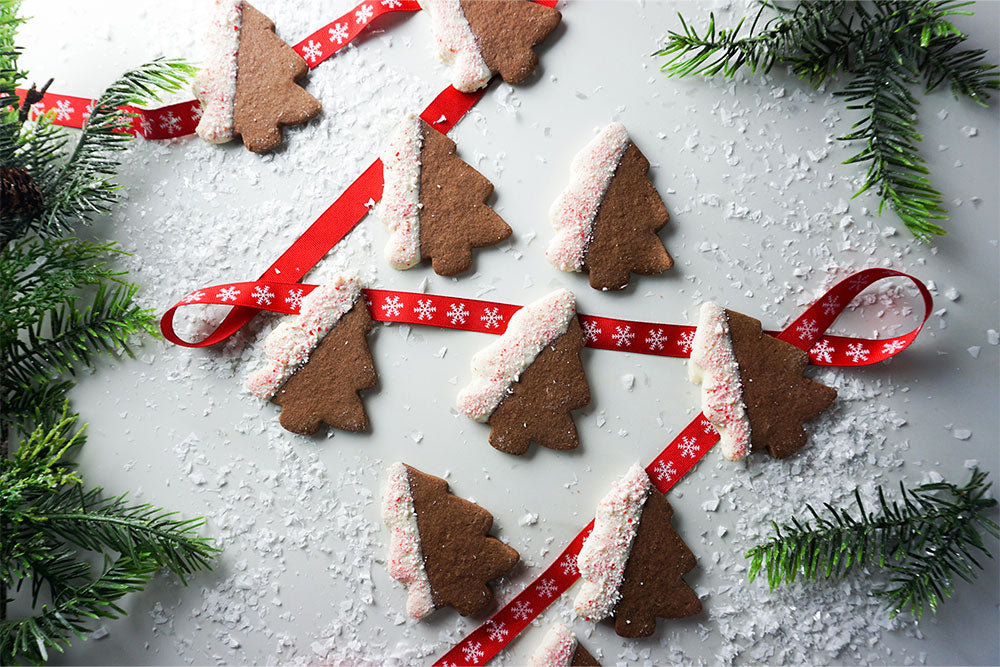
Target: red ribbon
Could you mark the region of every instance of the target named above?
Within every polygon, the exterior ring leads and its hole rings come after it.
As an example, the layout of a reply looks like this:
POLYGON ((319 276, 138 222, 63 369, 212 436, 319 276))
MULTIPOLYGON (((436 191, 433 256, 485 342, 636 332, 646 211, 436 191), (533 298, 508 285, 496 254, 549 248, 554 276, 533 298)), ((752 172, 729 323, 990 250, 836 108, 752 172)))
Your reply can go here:
MULTIPOLYGON (((780 333, 777 337, 810 352, 811 358, 815 358, 815 348, 825 343, 834 349, 829 352, 829 358, 844 361, 830 365, 858 366, 870 364, 894 356, 907 347, 915 339, 932 311, 932 298, 922 282, 901 272, 887 269, 868 269, 857 273, 837 284, 780 333), (906 277, 915 283, 923 298, 925 313, 919 325, 905 336, 876 341, 824 336, 824 332, 854 297, 874 282, 891 277, 906 277)), ((535 618, 579 578, 576 560, 584 540, 594 526, 592 520, 539 577, 481 626, 470 633, 436 662, 434 666, 467 665, 482 665, 496 655, 535 618)), ((717 431, 700 413, 667 446, 645 469, 651 480, 660 492, 666 493, 697 463, 718 440, 717 431)))
MULTIPOLYGON (((871 340, 822 334, 860 290, 859 286, 879 271, 887 272, 880 277, 906 276, 915 282, 925 301, 925 321, 930 312, 930 296, 923 284, 911 276, 883 269, 870 269, 856 274, 836 285, 782 332, 768 332, 807 351, 813 364, 823 366, 865 366, 883 361, 899 353, 914 340, 923 324, 907 334, 885 339, 871 340)), ((428 325, 474 332, 502 334, 510 318, 522 306, 474 299, 390 290, 365 289, 365 296, 373 319, 377 321, 428 325)), ((230 283, 205 287, 188 294, 165 313, 160 328, 169 340, 185 346, 200 347, 221 341, 242 325, 223 324, 207 338, 196 344, 178 339, 172 327, 172 320, 178 308, 189 305, 212 304, 236 306, 233 311, 248 319, 261 310, 289 314, 298 313, 301 299, 317 286, 306 284, 262 280, 251 282, 230 283)), ((694 332, 694 326, 634 321, 580 313, 579 317, 588 347, 661 356, 685 358, 689 356, 694 332)), ((314 243, 316 254, 328 242, 314 243)))

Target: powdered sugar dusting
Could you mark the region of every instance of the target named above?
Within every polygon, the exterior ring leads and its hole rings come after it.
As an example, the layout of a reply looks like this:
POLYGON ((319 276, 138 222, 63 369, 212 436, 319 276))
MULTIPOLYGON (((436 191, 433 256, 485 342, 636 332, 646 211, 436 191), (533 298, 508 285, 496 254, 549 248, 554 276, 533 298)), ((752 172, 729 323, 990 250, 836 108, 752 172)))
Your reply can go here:
POLYGON ((575 636, 566 625, 557 622, 547 632, 541 643, 531 655, 528 663, 533 667, 568 667, 571 663, 578 642, 575 636))
POLYGON ((202 139, 212 143, 224 143, 232 139, 237 72, 237 55, 239 47, 243 5, 243 0, 216 0, 213 21, 207 37, 207 63, 194 79, 193 92, 202 105, 202 116, 195 130, 202 139))
POLYGON ((411 112, 405 116, 393 132, 382 155, 384 181, 383 196, 378 210, 379 216, 390 234, 385 250, 386 259, 395 269, 410 269, 420 261, 420 206, 419 202, 421 166, 420 159, 423 141, 421 119, 411 112))
POLYGON ((739 366, 733 350, 726 311, 714 303, 706 302, 701 306, 698 325, 695 331, 688 368, 691 381, 702 386, 702 411, 719 433, 722 453, 728 460, 737 461, 744 459, 750 448, 751 427, 743 400, 739 366))
POLYGON ((563 271, 581 271, 585 254, 592 235, 592 226, 600 205, 629 142, 628 132, 620 122, 612 122, 581 151, 576 156, 571 164, 571 178, 569 186, 560 194, 551 207, 550 218, 556 233, 546 251, 547 260, 563 271))
POLYGON ((511 317, 507 330, 496 341, 473 356, 471 365, 473 381, 459 393, 457 403, 459 410, 471 418, 480 421, 486 421, 507 393, 510 387, 545 347, 566 331, 575 313, 575 297, 569 290, 560 289, 522 308, 511 317))
POLYGON ((420 5, 431 14, 432 26, 439 57, 445 64, 451 67, 452 86, 463 92, 471 92, 483 87, 493 76, 482 56, 476 37, 472 31, 458 0, 424 0, 420 5))
POLYGON ((390 534, 388 569, 391 576, 404 584, 408 590, 406 610, 411 617, 419 619, 433 611, 434 607, 430 583, 425 570, 416 515, 409 483, 409 472, 404 464, 397 462, 391 465, 382 501, 382 516, 390 534))
POLYGON ((264 347, 266 358, 264 366, 249 377, 246 387, 260 399, 270 398, 299 368, 307 362, 312 351, 329 331, 352 307, 360 294, 361 285, 355 274, 339 274, 329 281, 319 286, 303 298, 299 314, 286 319, 277 326, 265 340, 264 347))
POLYGON ((619 589, 646 498, 651 488, 651 483, 646 473, 638 464, 634 464, 622 479, 615 482, 610 491, 601 501, 598 506, 593 530, 582 546, 577 561, 582 580, 581 587, 575 599, 574 610, 583 619, 598 621, 611 614, 620 597, 619 589))

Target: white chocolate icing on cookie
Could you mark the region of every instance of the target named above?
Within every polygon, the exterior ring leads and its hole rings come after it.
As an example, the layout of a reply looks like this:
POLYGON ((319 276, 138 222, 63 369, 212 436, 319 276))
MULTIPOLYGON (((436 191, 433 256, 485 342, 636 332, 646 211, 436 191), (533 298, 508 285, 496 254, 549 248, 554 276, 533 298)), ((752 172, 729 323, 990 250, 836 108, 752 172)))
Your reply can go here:
POLYGON ((430 613, 434 608, 430 582, 424 567, 416 514, 409 482, 409 474, 404 464, 397 462, 390 465, 388 481, 382 497, 382 517, 390 533, 388 569, 390 576, 404 584, 408 590, 406 609, 408 616, 419 619, 430 613))
POLYGON ((614 122, 609 125, 575 156, 571 164, 571 182, 554 202, 550 210, 550 218, 556 233, 546 251, 546 256, 551 263, 563 271, 581 271, 586 251, 592 237, 593 223, 601 203, 629 143, 628 130, 620 123, 614 122))
POLYGON ((505 332, 494 342, 473 356, 471 364, 473 379, 459 394, 457 403, 460 411, 476 421, 486 421, 508 392, 511 386, 547 345, 566 332, 570 322, 575 315, 575 296, 567 290, 560 289, 524 307, 513 315, 505 332))
POLYGON ((452 84, 457 89, 463 92, 471 92, 483 87, 492 78, 492 73, 483 58, 478 41, 469 24, 458 0, 421 0, 421 6, 429 12, 439 58, 450 67, 452 84))
POLYGON ((727 316, 724 310, 712 302, 706 302, 701 306, 698 323, 693 340, 689 365, 689 378, 702 386, 702 410, 705 416, 719 432, 722 452, 727 459, 734 461, 742 460, 750 450, 751 427, 744 403, 738 363, 733 350, 727 316))
POLYGON ((593 530, 581 547, 577 562, 583 583, 574 603, 574 610, 579 616, 588 620, 599 621, 612 613, 620 598, 619 591, 646 498, 652 486, 645 470, 634 464, 622 479, 615 482, 607 495, 599 503, 593 530))
POLYGON ((567 667, 571 664, 578 642, 574 634, 568 627, 560 623, 556 623, 548 631, 542 641, 529 658, 529 664, 533 667, 567 667))
POLYGON ((249 377, 247 387, 252 393, 262 399, 269 399, 303 365, 307 362, 312 351, 329 331, 354 305, 360 294, 361 286, 357 276, 350 274, 339 274, 314 290, 303 299, 299 314, 288 317, 275 327, 264 343, 266 359, 264 366, 249 377))
POLYGON ((205 67, 199 71, 194 80, 194 93, 201 104, 203 113, 195 131, 201 138, 212 143, 225 143, 233 138, 233 122, 237 73, 237 54, 239 48, 243 6, 243 0, 216 0, 213 21, 208 37, 208 50, 205 67))
POLYGON ((407 114, 395 129, 382 155, 384 182, 383 196, 378 210, 380 218, 390 234, 385 250, 387 261, 396 269, 408 269, 420 262, 420 206, 419 201, 421 165, 420 159, 423 142, 421 119, 413 114, 407 114))

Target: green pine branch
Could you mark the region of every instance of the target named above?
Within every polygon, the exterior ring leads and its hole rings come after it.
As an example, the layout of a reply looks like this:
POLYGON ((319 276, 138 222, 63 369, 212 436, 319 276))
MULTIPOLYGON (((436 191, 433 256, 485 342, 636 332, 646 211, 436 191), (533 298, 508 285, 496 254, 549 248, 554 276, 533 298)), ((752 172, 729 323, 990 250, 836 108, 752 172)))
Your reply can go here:
POLYGON ((997 505, 996 500, 985 495, 992 484, 986 481, 988 473, 974 469, 966 485, 960 486, 945 482, 925 484, 909 491, 900 484, 900 499, 890 503, 879 486, 879 514, 873 514, 866 509, 857 490, 854 495, 859 515, 825 504, 826 512, 822 514, 807 504, 811 520, 793 519, 782 525, 772 522, 774 533, 767 541, 748 550, 746 556, 750 561, 749 578, 752 582, 763 569, 771 590, 783 584, 792 584, 798 576, 809 581, 824 578, 842 578, 862 567, 887 568, 891 574, 889 587, 878 592, 891 616, 907 612, 919 619, 927 608, 934 614, 941 601, 952 596, 956 577, 971 582, 982 567, 979 559, 983 556, 993 559, 980 531, 995 538, 1000 537, 1000 527, 984 513, 997 505))
POLYGON ((947 219, 942 194, 932 186, 926 164, 919 151, 921 137, 914 129, 917 122, 917 101, 910 89, 921 83, 926 94, 945 84, 956 97, 965 97, 987 107, 993 91, 1000 89, 1000 69, 985 61, 987 51, 961 48, 967 38, 952 22, 953 16, 972 15, 966 8, 973 3, 953 0, 895 0, 844 2, 816 2, 801 0, 790 8, 764 0, 748 31, 742 31, 747 19, 742 19, 733 30, 718 29, 711 13, 705 30, 700 32, 680 16, 681 31, 670 31, 665 45, 653 55, 668 58, 661 68, 672 76, 734 76, 740 70, 767 74, 776 65, 785 65, 797 76, 817 88, 839 74, 847 75, 847 85, 835 94, 847 100, 848 109, 865 111, 865 116, 840 140, 863 143, 861 151, 844 163, 868 163, 868 171, 858 195, 871 189, 881 200, 879 212, 886 206, 894 211, 917 238, 924 241, 947 232, 938 222, 947 219), (761 22, 764 10, 775 10, 775 16, 761 22))

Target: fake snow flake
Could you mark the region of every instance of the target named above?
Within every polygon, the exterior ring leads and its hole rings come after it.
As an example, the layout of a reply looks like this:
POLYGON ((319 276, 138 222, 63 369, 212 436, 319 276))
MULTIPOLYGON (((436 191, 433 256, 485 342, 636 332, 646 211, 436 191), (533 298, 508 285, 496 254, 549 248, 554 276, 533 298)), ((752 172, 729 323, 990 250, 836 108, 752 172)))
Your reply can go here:
POLYGON ((446 315, 452 324, 464 324, 470 312, 466 308, 464 303, 452 303, 446 315))
POLYGON ((436 307, 432 305, 432 301, 428 299, 429 300, 418 300, 417 305, 413 310, 414 313, 418 315, 418 320, 430 320, 437 309, 436 307))
POLYGON ((384 314, 389 317, 397 317, 400 315, 403 305, 402 300, 396 296, 391 296, 386 298, 385 302, 381 306, 384 314))
POLYGON ((241 292, 241 291, 233 287, 224 287, 216 294, 216 298, 220 298, 223 302, 228 301, 235 301, 241 292))

